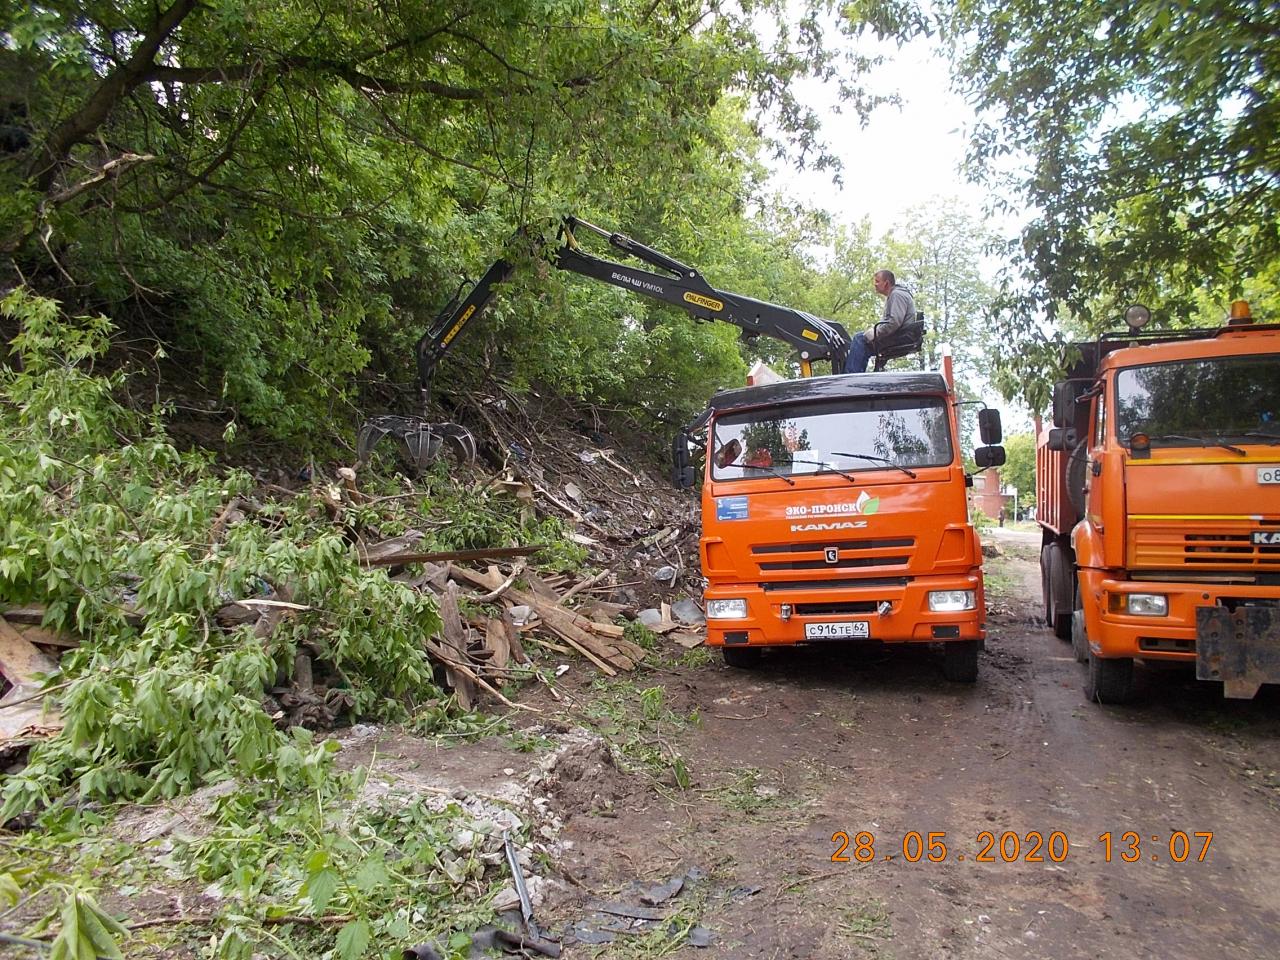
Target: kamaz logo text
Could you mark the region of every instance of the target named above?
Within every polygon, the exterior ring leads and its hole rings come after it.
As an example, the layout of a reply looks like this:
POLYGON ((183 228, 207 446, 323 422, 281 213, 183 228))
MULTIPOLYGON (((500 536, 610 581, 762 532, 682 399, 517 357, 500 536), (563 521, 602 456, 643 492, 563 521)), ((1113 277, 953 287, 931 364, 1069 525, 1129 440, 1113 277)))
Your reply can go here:
POLYGON ((861 529, 867 527, 867 521, 845 521, 841 522, 817 523, 806 523, 792 524, 789 532, 817 532, 841 530, 861 529))
POLYGON ((1275 531, 1254 531, 1252 534, 1252 544, 1257 545, 1280 546, 1280 530, 1275 531))

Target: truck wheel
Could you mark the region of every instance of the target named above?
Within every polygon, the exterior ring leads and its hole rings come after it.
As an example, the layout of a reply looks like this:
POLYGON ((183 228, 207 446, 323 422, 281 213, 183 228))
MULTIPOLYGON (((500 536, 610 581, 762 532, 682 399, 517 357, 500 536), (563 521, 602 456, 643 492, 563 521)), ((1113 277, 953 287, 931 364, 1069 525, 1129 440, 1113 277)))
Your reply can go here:
POLYGON ((1071 610, 1074 604, 1072 565, 1068 549, 1056 542, 1049 546, 1049 571, 1051 606, 1051 626, 1055 635, 1061 640, 1071 640, 1071 610), (1067 612, 1060 612, 1064 607, 1067 612))
POLYGON ((725 664, 731 667, 743 669, 749 669, 758 666, 762 655, 762 649, 758 647, 725 646, 721 649, 725 664))
POLYGON ((1103 659, 1090 654, 1088 678, 1084 686, 1084 693, 1089 700, 1105 704, 1120 704, 1132 699, 1134 684, 1134 662, 1132 658, 1103 659))
POLYGON ((954 641, 946 642, 944 648, 943 674, 948 681, 960 683, 972 683, 976 681, 978 674, 979 641, 974 640, 967 641, 954 641))
POLYGON ((1046 544, 1042 548, 1040 559, 1040 564, 1042 584, 1043 612, 1043 621, 1046 626, 1053 627, 1053 609, 1051 592, 1050 569, 1050 545, 1046 544))
POLYGON ((1089 659, 1089 651, 1083 610, 1076 609, 1072 614, 1071 640, 1074 657, 1077 663, 1086 663, 1089 659))
POLYGON ((1078 519, 1084 519, 1087 509, 1085 488, 1088 460, 1088 439, 1080 441, 1074 450, 1069 454, 1066 473, 1066 488, 1067 498, 1078 519))

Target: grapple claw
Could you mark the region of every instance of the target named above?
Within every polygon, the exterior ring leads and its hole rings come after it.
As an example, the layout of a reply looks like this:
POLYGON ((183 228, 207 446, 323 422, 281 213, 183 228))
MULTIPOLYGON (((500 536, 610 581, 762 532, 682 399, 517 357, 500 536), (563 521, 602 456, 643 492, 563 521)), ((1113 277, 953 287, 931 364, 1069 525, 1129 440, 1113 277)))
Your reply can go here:
POLYGON ((439 456, 445 439, 456 445, 459 456, 467 463, 473 462, 476 456, 476 444, 473 436, 466 428, 454 423, 431 424, 419 418, 389 415, 373 418, 362 425, 357 436, 357 464, 366 464, 372 450, 383 437, 390 435, 397 439, 415 471, 419 474, 439 456))

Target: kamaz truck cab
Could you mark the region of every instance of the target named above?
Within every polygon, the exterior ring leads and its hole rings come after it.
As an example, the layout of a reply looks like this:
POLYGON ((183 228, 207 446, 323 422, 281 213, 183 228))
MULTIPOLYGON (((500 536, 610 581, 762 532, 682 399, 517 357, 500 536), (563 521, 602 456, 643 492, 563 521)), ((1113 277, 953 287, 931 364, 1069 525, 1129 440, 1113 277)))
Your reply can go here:
POLYGON ((1090 665, 1084 692, 1092 700, 1114 704, 1130 699, 1135 689, 1134 660, 1193 663, 1199 679, 1221 681, 1226 697, 1251 699, 1263 683, 1280 683, 1280 324, 1254 324, 1247 302, 1236 301, 1228 324, 1214 329, 1143 331, 1151 313, 1135 305, 1126 317, 1131 329, 1076 345, 1077 356, 1054 391, 1053 427, 1043 432, 1037 453, 1037 518, 1044 531, 1042 563, 1046 619, 1062 639, 1072 639, 1075 658, 1090 665))
MULTIPOLYGON (((706 586, 707 644, 721 648, 727 664, 753 666, 765 648, 862 640, 944 644, 944 673, 950 680, 975 681, 985 620, 980 544, 968 514, 966 474, 959 440, 957 402, 947 357, 943 374, 906 372, 822 376, 720 392, 675 446, 677 484, 695 482, 688 449, 693 436, 705 427, 706 453, 703 470, 701 560, 706 586)), ((999 412, 983 409, 979 419, 985 444, 1000 442, 999 412)), ((979 467, 1003 463, 1003 447, 985 446, 976 451, 979 467)))

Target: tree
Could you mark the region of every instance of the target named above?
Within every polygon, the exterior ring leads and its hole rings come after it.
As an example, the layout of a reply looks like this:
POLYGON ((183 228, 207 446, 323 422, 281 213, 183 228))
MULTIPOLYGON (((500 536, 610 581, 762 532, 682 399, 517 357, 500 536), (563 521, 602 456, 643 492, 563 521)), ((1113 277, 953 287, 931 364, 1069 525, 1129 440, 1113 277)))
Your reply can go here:
POLYGON ((939 33, 953 45, 956 83, 981 116, 972 138, 969 173, 990 185, 996 210, 1031 213, 1030 221, 1006 251, 1011 267, 993 328, 1002 350, 1003 387, 1042 406, 1051 370, 1060 361, 1061 343, 1053 327, 1064 314, 1092 333, 1114 321, 1130 302, 1146 302, 1160 326, 1189 323, 1206 291, 1224 314, 1225 304, 1280 261, 1280 72, 1280 5, 1252 0, 1222 0, 1212 3, 1170 0, 962 0, 931 15, 923 4, 865 0, 849 5, 849 15, 881 33, 939 33))
POLYGON ((1034 503, 1035 489, 1036 438, 1030 433, 1020 433, 1007 436, 1004 441, 1006 461, 1001 470, 1001 478, 1004 483, 1012 486, 1017 490, 1019 503, 1025 505, 1034 503))
POLYGON ((951 345, 958 375, 972 381, 985 378, 991 342, 983 320, 996 292, 982 276, 981 262, 984 249, 994 239, 955 198, 940 199, 910 210, 903 224, 886 237, 886 260, 898 278, 912 288, 917 308, 926 314, 927 333, 923 352, 916 360, 921 369, 937 369, 940 363, 939 348, 944 342, 951 345), (911 239, 895 241, 891 237, 906 237, 911 239))
POLYGON ((1017 0, 1013 4, 968 0, 957 5, 947 26, 958 47, 958 82, 985 117, 974 138, 973 169, 998 184, 1001 160, 1017 150, 1030 157, 1030 168, 1015 174, 1007 205, 1030 205, 1038 214, 1023 234, 1022 266, 1030 302, 1051 311, 1059 304, 1090 320, 1105 320, 1134 297, 1184 312, 1194 291, 1211 284, 1228 294, 1280 257, 1280 233, 1273 228, 1280 210, 1280 151, 1270 134, 1280 122, 1280 7, 1241 0, 1212 3, 1106 0, 1088 5, 1054 0, 1017 0))
MULTIPOLYGON (((509 0, 376 4, 169 0, 1 0, 0 76, 4 81, 6 122, 0 164, 0 249, 8 259, 5 285, 26 281, 37 291, 109 313, 126 339, 157 341, 245 415, 282 433, 308 435, 354 393, 353 378, 368 362, 407 380, 412 339, 465 274, 487 264, 519 225, 579 210, 671 249, 714 224, 741 220, 757 187, 753 157, 765 145, 800 163, 835 169, 837 162, 817 138, 817 120, 791 87, 804 74, 840 83, 857 110, 871 103, 856 87, 858 63, 842 59, 816 26, 827 0, 735 6, 680 0, 509 0)), ((598 294, 606 313, 571 342, 547 336, 557 297, 518 290, 493 313, 506 344, 563 346, 556 369, 586 383, 576 353, 611 356, 636 311, 598 294)), ((722 334, 697 333, 698 347, 723 358, 722 334)))

